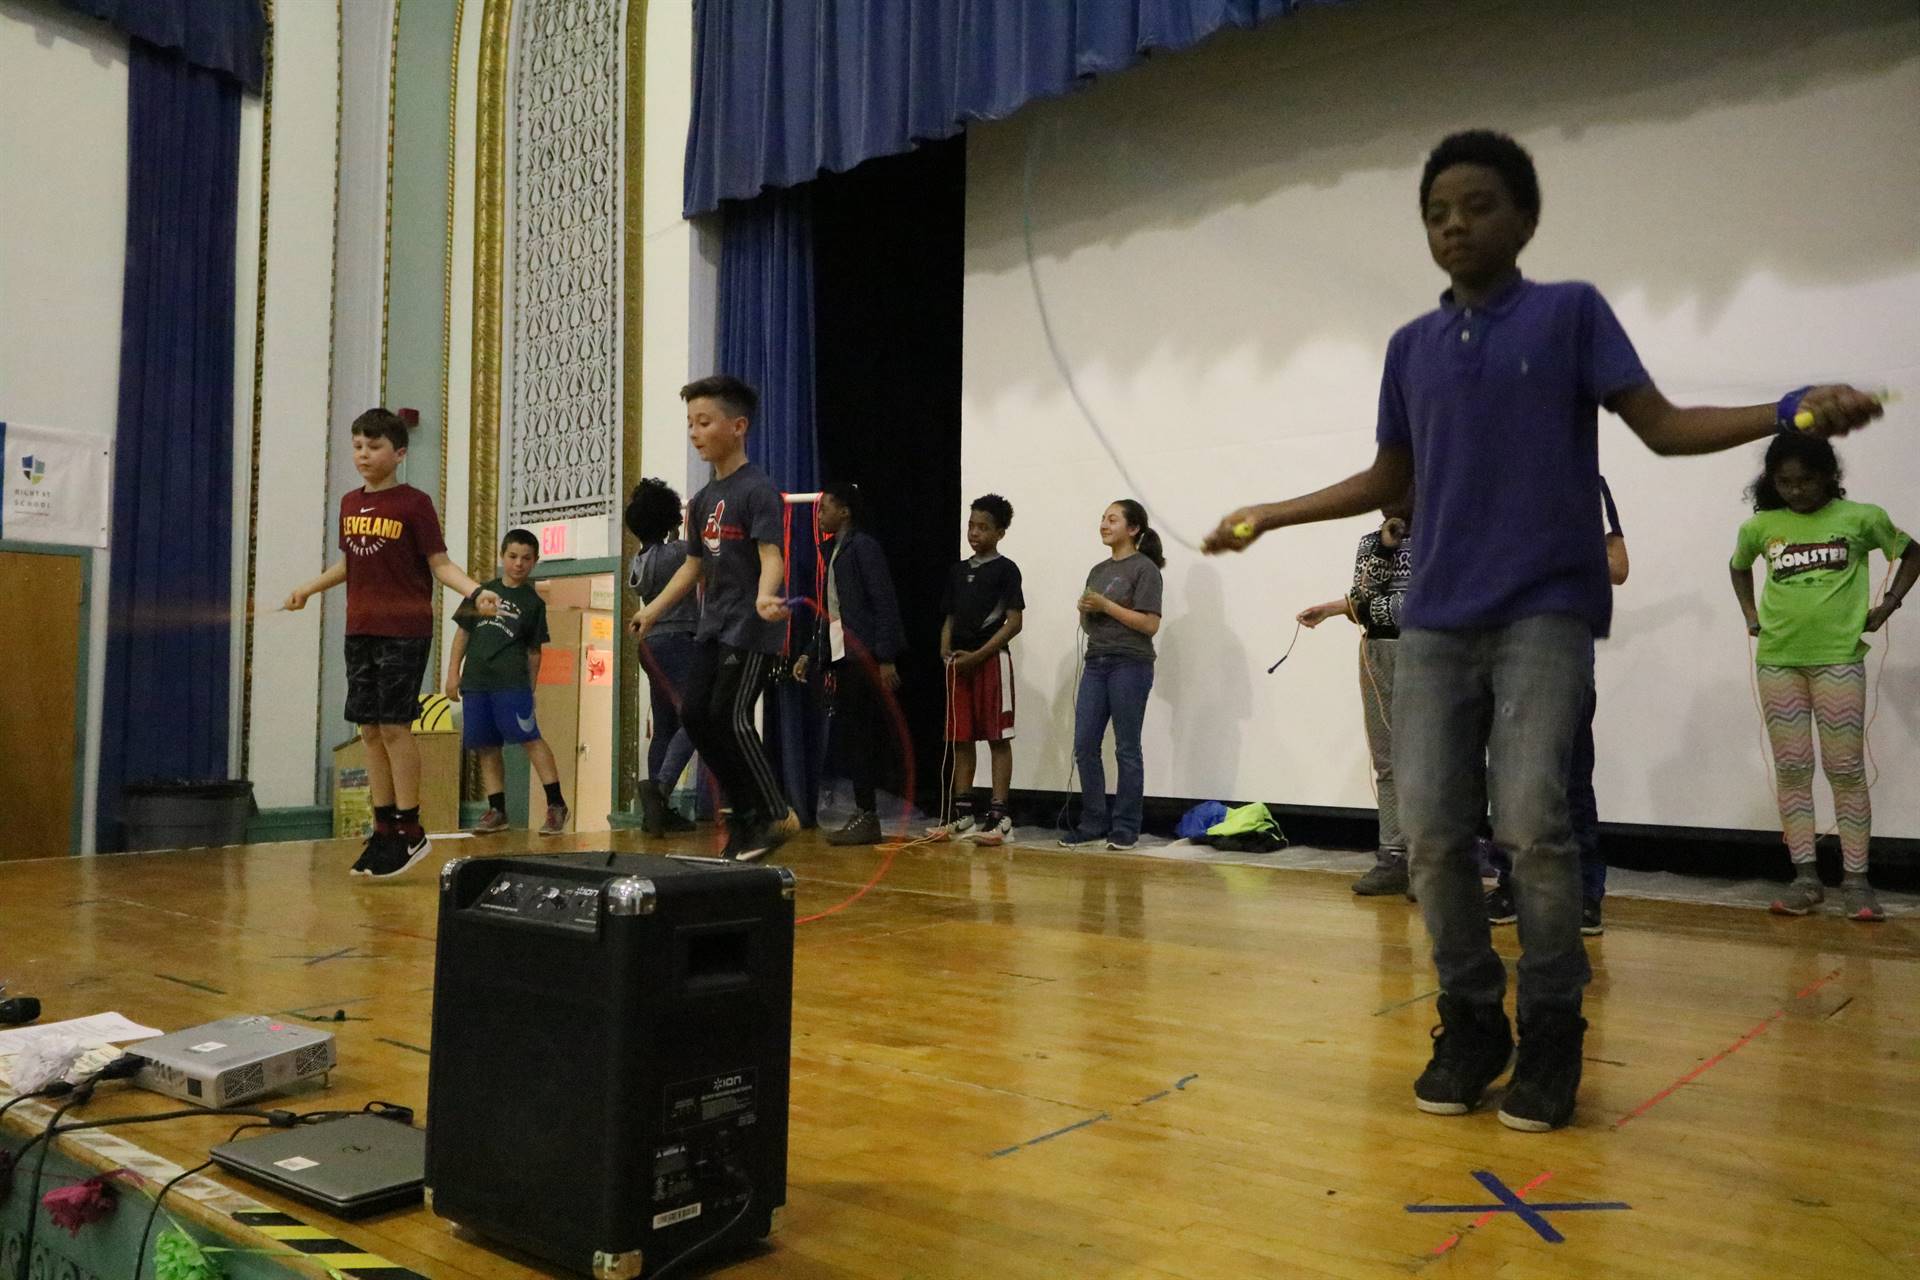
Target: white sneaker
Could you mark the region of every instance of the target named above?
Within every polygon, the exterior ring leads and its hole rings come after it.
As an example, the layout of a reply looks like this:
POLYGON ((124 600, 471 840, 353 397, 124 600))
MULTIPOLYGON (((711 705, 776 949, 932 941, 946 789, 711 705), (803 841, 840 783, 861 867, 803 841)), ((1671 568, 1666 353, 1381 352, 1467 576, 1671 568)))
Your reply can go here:
POLYGON ((1003 813, 989 813, 986 820, 976 831, 973 837, 975 843, 984 846, 999 846, 1004 844, 1010 836, 1014 825, 1010 817, 1003 813))
POLYGON ((960 815, 947 825, 931 827, 927 831, 927 837, 938 842, 965 838, 976 832, 976 824, 973 815, 969 813, 960 815))

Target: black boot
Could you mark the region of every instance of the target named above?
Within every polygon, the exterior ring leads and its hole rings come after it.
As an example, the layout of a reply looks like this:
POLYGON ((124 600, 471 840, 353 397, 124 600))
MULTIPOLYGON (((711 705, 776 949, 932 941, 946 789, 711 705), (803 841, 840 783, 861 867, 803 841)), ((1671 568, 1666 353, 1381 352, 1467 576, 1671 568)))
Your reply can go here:
POLYGON ((641 811, 641 826, 644 834, 657 837, 666 834, 665 815, 666 804, 658 784, 650 778, 639 782, 637 789, 637 796, 641 811))
POLYGON ((1499 1118, 1507 1127, 1528 1132, 1543 1132, 1566 1125, 1573 1117, 1582 1069, 1583 1040, 1587 1024, 1576 1008, 1558 1009, 1533 1014, 1522 1022, 1518 1058, 1499 1118))
POLYGON ((1500 1004, 1476 1005, 1443 993, 1437 1002, 1442 1023, 1433 1030, 1434 1047, 1431 1061, 1414 1086, 1418 1108, 1433 1114, 1464 1114, 1477 1105, 1487 1088, 1505 1072, 1513 1056, 1513 1041, 1508 1019, 1500 1004))

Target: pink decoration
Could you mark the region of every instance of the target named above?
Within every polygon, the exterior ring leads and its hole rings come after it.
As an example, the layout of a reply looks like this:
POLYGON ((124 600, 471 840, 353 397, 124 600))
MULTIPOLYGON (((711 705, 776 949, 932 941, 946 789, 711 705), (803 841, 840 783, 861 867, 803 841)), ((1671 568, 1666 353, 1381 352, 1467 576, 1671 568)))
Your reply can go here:
POLYGON ((82 1227, 104 1219, 112 1214, 117 1204, 117 1195, 105 1176, 95 1176, 73 1185, 46 1192, 41 1201, 55 1226, 68 1230, 76 1238, 82 1227))

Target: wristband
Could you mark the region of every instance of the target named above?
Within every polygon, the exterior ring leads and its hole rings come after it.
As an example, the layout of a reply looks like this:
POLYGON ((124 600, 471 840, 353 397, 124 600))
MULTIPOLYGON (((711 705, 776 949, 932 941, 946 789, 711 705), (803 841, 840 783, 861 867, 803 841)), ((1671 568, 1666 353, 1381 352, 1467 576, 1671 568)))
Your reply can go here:
POLYGON ((1813 388, 1809 385, 1794 390, 1781 397, 1776 406, 1776 422, 1778 429, 1784 431, 1796 429, 1802 398, 1813 388))

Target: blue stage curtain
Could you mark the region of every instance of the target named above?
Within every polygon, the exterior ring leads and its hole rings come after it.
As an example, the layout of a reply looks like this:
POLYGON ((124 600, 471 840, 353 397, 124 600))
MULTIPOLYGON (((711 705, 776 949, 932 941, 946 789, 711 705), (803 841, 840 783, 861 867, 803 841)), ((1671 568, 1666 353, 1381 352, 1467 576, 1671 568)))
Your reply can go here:
POLYGON ((1224 28, 1247 28, 1326 0, 699 0, 696 7, 694 93, 682 202, 687 216, 713 211, 722 201, 752 198, 767 189, 799 186, 823 172, 842 172, 869 158, 908 151, 919 142, 952 137, 970 120, 1005 118, 1033 99, 1059 95, 1097 76, 1125 69, 1150 52, 1184 49, 1224 28))
POLYGON ((158 778, 225 778, 228 772, 236 223, 241 89, 236 81, 137 39, 130 41, 127 229, 112 525, 108 639, 98 799, 100 848, 119 847, 122 784, 158 778))
MULTIPOLYGON (((718 285, 717 369, 748 381, 760 392, 760 409, 747 439, 749 458, 785 492, 812 492, 820 482, 814 399, 814 284, 810 193, 800 190, 771 192, 759 199, 730 205, 724 215, 718 285)), ((788 793, 804 823, 813 824, 820 756, 808 691, 785 680, 766 699, 765 738, 788 793)), ((813 596, 813 512, 794 511, 791 580, 795 594, 813 596)))
POLYGON ((176 53, 192 65, 227 74, 250 90, 259 91, 263 84, 266 23, 260 0, 60 0, 67 8, 106 22, 133 39, 176 53))

